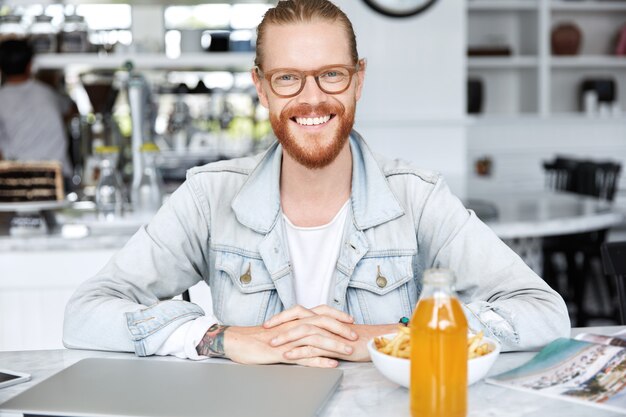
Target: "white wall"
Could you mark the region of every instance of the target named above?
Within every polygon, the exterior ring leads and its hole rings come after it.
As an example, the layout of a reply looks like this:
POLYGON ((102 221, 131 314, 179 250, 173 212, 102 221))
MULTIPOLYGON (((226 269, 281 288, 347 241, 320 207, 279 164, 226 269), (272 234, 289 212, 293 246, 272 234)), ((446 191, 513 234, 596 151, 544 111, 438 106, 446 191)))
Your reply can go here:
POLYGON ((387 156, 400 158, 414 162, 417 166, 442 172, 455 192, 461 196, 465 196, 467 163, 465 127, 462 122, 465 109, 465 3, 460 1, 440 1, 427 11, 415 17, 400 19, 393 19, 377 14, 360 1, 350 0, 336 0, 336 4, 344 10, 353 23, 357 37, 357 44, 360 55, 368 60, 365 85, 363 95, 357 107, 356 129, 361 132, 374 150, 387 156))
MULTIPOLYGON (((545 189, 542 163, 554 158, 556 154, 598 160, 611 160, 621 163, 624 171, 626 167, 626 125, 622 119, 599 119, 579 117, 557 117, 550 119, 535 118, 484 120, 468 127, 468 189, 472 195, 492 194, 513 189, 523 192, 545 189), (491 158, 493 166, 492 176, 482 177, 475 174, 474 165, 476 160, 485 157, 491 158)), ((615 202, 626 209, 626 176, 622 173, 615 202)))

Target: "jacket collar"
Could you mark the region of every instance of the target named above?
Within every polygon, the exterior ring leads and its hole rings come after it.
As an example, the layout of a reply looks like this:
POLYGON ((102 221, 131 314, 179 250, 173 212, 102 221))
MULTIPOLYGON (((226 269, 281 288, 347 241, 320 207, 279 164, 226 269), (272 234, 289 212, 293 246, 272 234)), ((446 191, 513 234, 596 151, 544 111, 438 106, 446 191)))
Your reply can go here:
MULTIPOLYGON (((360 230, 370 228, 394 219, 405 213, 389 187, 388 183, 371 151, 362 138, 356 131, 351 131, 350 141, 353 163, 351 201, 352 217, 355 226, 360 230)), ((266 151, 260 162, 252 172, 233 201, 231 206, 239 222, 245 226, 259 233, 266 234, 273 229, 279 217, 280 211, 280 192, 279 188, 282 156, 282 146, 276 142, 266 151)))

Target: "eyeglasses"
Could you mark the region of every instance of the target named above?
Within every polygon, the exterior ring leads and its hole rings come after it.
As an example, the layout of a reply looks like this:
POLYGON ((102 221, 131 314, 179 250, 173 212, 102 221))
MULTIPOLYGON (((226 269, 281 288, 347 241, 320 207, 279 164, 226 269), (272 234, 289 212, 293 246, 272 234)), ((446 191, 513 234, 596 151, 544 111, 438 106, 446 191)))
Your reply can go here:
POLYGON ((255 68, 260 77, 264 77, 269 83, 273 93, 282 98, 290 98, 296 96, 301 93, 304 88, 308 76, 313 76, 318 86, 324 93, 331 94, 339 94, 345 92, 348 88, 352 80, 352 76, 360 70, 362 65, 362 60, 355 65, 335 65, 325 66, 315 70, 305 71, 289 68, 280 68, 269 71, 265 73, 257 66, 255 68))

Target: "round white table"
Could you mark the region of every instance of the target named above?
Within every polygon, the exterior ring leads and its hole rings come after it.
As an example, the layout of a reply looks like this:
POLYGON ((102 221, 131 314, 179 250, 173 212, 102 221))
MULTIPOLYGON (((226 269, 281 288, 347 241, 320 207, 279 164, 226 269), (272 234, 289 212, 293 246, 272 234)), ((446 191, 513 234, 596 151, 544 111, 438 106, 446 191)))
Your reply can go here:
POLYGON ((535 272, 541 273, 543 262, 541 254, 542 238, 551 236, 581 233, 611 228, 624 222, 624 215, 608 201, 566 192, 543 191, 532 193, 514 193, 473 196, 466 200, 466 207, 475 211, 478 217, 482 220, 517 253, 521 256, 535 272))

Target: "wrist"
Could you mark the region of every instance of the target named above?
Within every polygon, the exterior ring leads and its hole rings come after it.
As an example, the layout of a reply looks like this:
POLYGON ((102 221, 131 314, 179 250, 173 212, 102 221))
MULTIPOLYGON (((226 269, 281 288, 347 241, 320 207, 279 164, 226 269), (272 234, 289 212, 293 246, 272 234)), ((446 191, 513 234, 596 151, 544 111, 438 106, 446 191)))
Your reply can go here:
POLYGON ((196 352, 201 356, 220 358, 226 357, 224 348, 225 342, 224 344, 225 333, 229 326, 226 326, 216 323, 208 329, 201 340, 196 347, 196 352))

